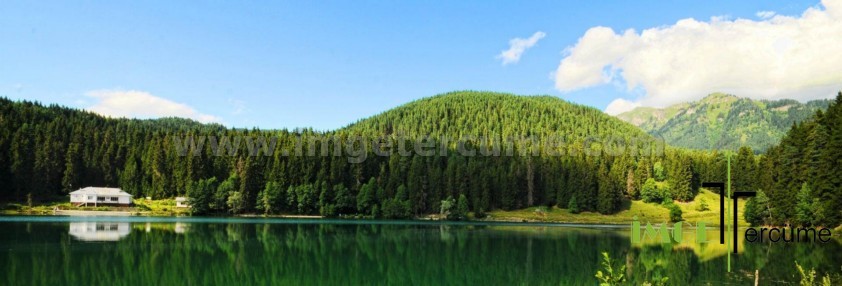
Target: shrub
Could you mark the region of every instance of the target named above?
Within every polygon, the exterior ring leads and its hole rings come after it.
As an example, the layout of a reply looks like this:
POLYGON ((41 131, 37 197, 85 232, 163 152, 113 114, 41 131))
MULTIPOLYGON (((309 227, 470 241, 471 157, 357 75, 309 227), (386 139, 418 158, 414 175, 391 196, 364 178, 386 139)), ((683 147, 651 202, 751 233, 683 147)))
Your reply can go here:
POLYGON ((483 209, 484 208, 480 208, 475 211, 474 216, 477 219, 483 219, 487 217, 487 215, 483 209))
POLYGON ((672 194, 671 188, 669 184, 662 184, 658 189, 658 193, 660 197, 662 202, 666 204, 672 204, 674 198, 672 194))
POLYGON ((697 205, 696 210, 700 212, 709 210, 709 207, 705 199, 703 198, 702 197, 697 205))
POLYGON ((795 264, 800 276, 799 285, 804 286, 811 286, 815 285, 828 286, 832 285, 831 280, 829 275, 823 276, 821 281, 816 280, 817 274, 815 269, 805 270, 796 260, 795 264), (820 282, 821 284, 817 283, 820 282))
POLYGON ((670 219, 671 222, 679 222, 683 220, 682 215, 682 211, 678 205, 674 204, 669 204, 668 209, 669 209, 670 219))
POLYGON ((648 178, 643 185, 641 190, 640 195, 644 202, 660 202, 662 198, 658 190, 656 181, 652 178, 648 178))

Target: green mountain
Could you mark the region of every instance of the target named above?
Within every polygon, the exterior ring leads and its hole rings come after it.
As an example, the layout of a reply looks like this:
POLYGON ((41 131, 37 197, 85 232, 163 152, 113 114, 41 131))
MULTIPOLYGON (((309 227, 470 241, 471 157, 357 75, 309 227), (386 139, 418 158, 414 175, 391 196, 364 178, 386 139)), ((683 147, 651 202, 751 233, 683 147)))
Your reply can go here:
POLYGON ((793 124, 809 118, 817 110, 824 109, 829 104, 829 100, 817 100, 804 103, 788 99, 772 101, 768 100, 753 100, 720 93, 715 93, 695 102, 678 104, 664 108, 640 107, 616 116, 621 119, 637 126, 654 136, 662 138, 672 146, 696 149, 726 149, 735 150, 742 146, 747 146, 756 151, 762 151, 776 144, 793 124))
POLYGON ((392 135, 446 137, 457 139, 461 136, 490 136, 519 137, 534 136, 538 137, 557 136, 572 142, 582 141, 590 136, 618 136, 626 138, 632 136, 651 138, 644 132, 632 125, 607 115, 595 108, 571 103, 554 96, 523 96, 501 93, 465 91, 444 94, 416 100, 368 118, 363 119, 340 130, 359 135, 392 135))

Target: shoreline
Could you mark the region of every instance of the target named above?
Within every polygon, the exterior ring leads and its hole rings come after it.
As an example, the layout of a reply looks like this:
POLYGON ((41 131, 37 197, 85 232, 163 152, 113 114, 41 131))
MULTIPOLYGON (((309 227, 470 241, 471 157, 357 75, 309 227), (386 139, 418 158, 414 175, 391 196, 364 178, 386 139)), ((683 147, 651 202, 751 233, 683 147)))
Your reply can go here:
MULTIPOLYGON (((286 215, 282 214, 272 215, 248 214, 212 216, 194 216, 179 214, 162 215, 149 212, 107 211, 77 210, 58 210, 52 213, 39 212, 35 213, 3 211, 0 215, 0 221, 16 221, 14 217, 41 217, 46 219, 50 217, 65 218, 107 218, 112 217, 124 219, 136 218, 141 220, 145 218, 155 219, 194 220, 198 222, 211 221, 224 221, 230 219, 242 219, 258 221, 265 219, 287 219, 298 222, 305 221, 319 223, 328 223, 341 222, 350 223, 395 224, 399 223, 410 224, 462 224, 466 225, 473 224, 490 224, 536 226, 579 227, 621 229, 631 227, 632 221, 625 222, 619 221, 602 222, 564 221, 529 219, 521 219, 513 217, 502 217, 454 221, 436 218, 437 214, 405 220, 398 220, 342 217, 332 218, 316 215, 286 215)), ((832 237, 839 237, 842 230, 842 225, 835 227, 825 227, 834 231, 832 237)), ((752 228, 773 227, 791 227, 789 226, 764 226, 753 226, 752 228)), ((709 228, 718 228, 719 224, 705 225, 709 228)), ((742 224, 737 227, 741 229, 750 227, 742 224)), ((668 228, 672 228, 671 223, 664 222, 668 228)), ((662 222, 651 222, 654 227, 662 222)), ((692 224, 695 229, 696 222, 687 222, 692 224)))
MULTIPOLYGON (((330 218, 318 215, 301 215, 279 214, 270 215, 254 214, 225 215, 194 216, 178 213, 164 214, 145 211, 109 211, 87 210, 55 210, 48 212, 40 211, 34 212, 8 211, 0 212, 0 217, 20 217, 24 216, 39 217, 120 217, 151 218, 186 218, 209 219, 286 219, 297 220, 364 222, 369 221, 379 223, 389 222, 442 223, 466 224, 475 223, 490 223, 536 225, 548 225, 569 226, 573 227, 582 226, 617 228, 629 228, 633 221, 617 221, 593 222, 574 220, 567 221, 539 219, 524 219, 516 217, 488 217, 481 219, 472 219, 455 221, 438 218, 439 215, 428 215, 411 219, 401 220, 377 219, 358 217, 342 217, 330 218)), ((718 225, 707 225, 707 227, 718 227, 718 225)), ((663 222, 651 222, 655 225, 663 222)))

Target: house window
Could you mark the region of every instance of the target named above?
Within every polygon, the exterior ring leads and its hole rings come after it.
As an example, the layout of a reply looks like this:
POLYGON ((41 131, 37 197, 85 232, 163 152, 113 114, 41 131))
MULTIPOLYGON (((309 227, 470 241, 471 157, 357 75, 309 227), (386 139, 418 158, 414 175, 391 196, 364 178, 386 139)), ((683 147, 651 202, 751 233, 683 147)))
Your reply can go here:
POLYGON ((105 197, 97 197, 97 201, 103 201, 104 202, 105 201, 105 197))
POLYGON ((94 200, 94 197, 92 196, 88 196, 88 200, 94 200))
POLYGON ((111 197, 110 200, 112 202, 116 202, 118 201, 118 197, 111 197))

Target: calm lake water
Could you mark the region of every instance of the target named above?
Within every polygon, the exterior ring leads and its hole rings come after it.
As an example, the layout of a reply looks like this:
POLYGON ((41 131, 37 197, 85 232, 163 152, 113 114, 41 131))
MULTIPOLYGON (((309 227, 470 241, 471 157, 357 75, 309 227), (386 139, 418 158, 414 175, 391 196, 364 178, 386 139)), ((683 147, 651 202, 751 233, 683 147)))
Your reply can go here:
POLYGON ((838 272, 842 263, 842 249, 837 241, 824 244, 761 244, 741 243, 741 254, 731 256, 732 272, 727 274, 725 248, 718 244, 718 233, 712 231, 708 236, 714 242, 701 245, 695 243, 630 245, 630 229, 592 228, 551 225, 443 223, 324 220, 113 217, 7 217, 0 217, 0 266, 5 272, 0 279, 0 285, 596 285, 595 272, 600 269, 601 251, 608 251, 618 264, 626 265, 629 279, 637 284, 659 277, 669 277, 669 285, 708 284, 753 285, 754 269, 760 269, 761 285, 798 281, 794 261, 822 272, 838 272))

